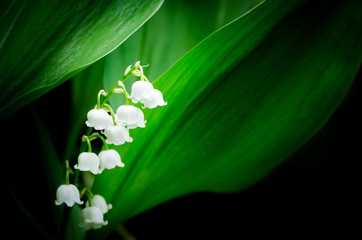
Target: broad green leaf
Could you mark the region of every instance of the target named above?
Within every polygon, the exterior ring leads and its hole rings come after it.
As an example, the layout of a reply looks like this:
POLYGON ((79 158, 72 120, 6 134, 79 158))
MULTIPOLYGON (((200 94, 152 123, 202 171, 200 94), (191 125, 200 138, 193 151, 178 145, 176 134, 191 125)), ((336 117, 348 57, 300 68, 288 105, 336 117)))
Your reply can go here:
MULTIPOLYGON (((222 26, 240 16, 262 0, 200 0, 196 1, 182 0, 171 0, 165 2, 160 10, 151 19, 126 41, 114 51, 106 57, 106 68, 104 77, 105 89, 110 88, 123 74, 126 67, 139 60, 143 64, 152 63, 151 67, 144 68, 145 73, 151 82, 153 81, 174 64, 184 55, 203 39, 222 26)), ((112 104, 118 105, 124 102, 123 97, 112 96, 110 100, 112 104)), ((130 89, 132 81, 126 81, 126 88, 130 89)))
POLYGON ((84 1, 43 1, 10 1, 3 3, 1 8, 0 29, 0 72, 1 76, 0 85, 0 115, 2 119, 68 79, 75 74, 112 51, 154 14, 162 4, 162 0, 123 0, 101 1, 92 0, 84 1))
POLYGON ((104 195, 114 208, 105 216, 110 225, 100 230, 89 232, 88 237, 97 238, 108 232, 118 224, 141 212, 169 199, 198 191, 234 191, 242 189, 256 182, 307 140, 322 126, 339 104, 352 82, 361 62, 362 54, 360 39, 362 35, 360 14, 362 7, 361 1, 266 1, 253 11, 210 35, 155 81, 154 86, 163 92, 168 105, 145 111, 147 128, 130 131, 134 141, 116 148, 120 153, 127 167, 105 172, 95 178, 94 192, 104 195))
MULTIPOLYGON (((72 87, 73 111, 72 109, 71 129, 67 143, 66 153, 65 157, 71 159, 75 157, 81 133, 84 131, 84 124, 87 111, 94 106, 96 99, 95 97, 98 91, 103 88, 107 90, 123 75, 127 66, 134 63, 140 59, 143 65, 152 62, 152 67, 144 69, 150 81, 154 80, 175 63, 188 51, 208 35, 227 22, 234 19, 242 14, 261 0, 235 0, 231 1, 219 0, 201 1, 173 0, 165 2, 157 13, 121 45, 104 58, 78 74, 73 78, 72 87), (199 17, 201 13, 203 17, 199 17)), ((124 98, 118 95, 113 95, 110 100, 113 105, 119 105, 124 103, 124 98)), ((126 88, 130 90, 134 77, 125 82, 126 88)))

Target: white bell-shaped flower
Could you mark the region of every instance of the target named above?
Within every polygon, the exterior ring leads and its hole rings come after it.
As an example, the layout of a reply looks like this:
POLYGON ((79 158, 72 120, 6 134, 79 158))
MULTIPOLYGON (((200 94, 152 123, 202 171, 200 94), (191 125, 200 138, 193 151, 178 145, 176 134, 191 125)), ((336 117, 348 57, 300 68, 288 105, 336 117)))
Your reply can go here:
POLYGON ((125 127, 120 125, 116 125, 116 126, 109 127, 108 129, 104 130, 104 133, 107 138, 106 141, 107 144, 111 144, 120 145, 125 143, 126 142, 131 142, 134 140, 130 137, 129 133, 129 129, 125 128, 125 127))
POLYGON ((144 119, 144 115, 140 108, 130 105, 122 105, 118 107, 117 112, 117 122, 122 125, 126 126, 130 129, 133 129, 139 127, 144 128, 145 126, 146 121, 144 119))
POLYGON ((130 97, 134 103, 136 103, 140 102, 144 104, 144 108, 154 108, 158 106, 163 106, 168 104, 163 100, 163 96, 161 92, 153 87, 153 86, 150 82, 146 81, 136 81, 132 86, 131 90, 132 92, 130 97))
POLYGON ((80 154, 78 158, 78 165, 73 166, 75 167, 73 168, 78 169, 81 171, 89 171, 95 174, 101 173, 100 169, 99 168, 99 164, 100 162, 98 157, 95 153, 89 152, 84 152, 80 154))
POLYGON ((113 125, 113 120, 111 116, 103 109, 93 109, 88 112, 87 117, 86 125, 89 127, 93 127, 97 130, 103 130, 113 125))
MULTIPOLYGON (((105 198, 100 195, 94 195, 91 202, 92 202, 92 206, 98 207, 102 212, 104 214, 108 212, 112 207, 112 205, 111 204, 107 204, 105 198)), ((86 202, 86 207, 89 207, 89 201, 86 202)))
POLYGON ((82 210, 81 215, 81 219, 80 228, 81 226, 84 230, 88 230, 92 228, 94 229, 98 229, 108 224, 108 222, 103 220, 103 214, 101 209, 95 206, 90 206, 92 207, 87 207, 83 209, 82 210))
POLYGON ((80 196, 79 191, 75 185, 71 184, 68 185, 64 184, 60 186, 59 186, 56 193, 56 197, 55 204, 58 205, 65 203, 68 207, 72 207, 74 204, 75 203, 79 204, 83 204, 83 201, 80 200, 80 196))
POLYGON ((124 163, 121 162, 121 158, 118 152, 112 149, 108 149, 110 150, 105 150, 100 152, 98 155, 98 157, 100 161, 100 170, 102 171, 105 169, 112 169, 116 167, 116 166, 123 167, 124 167, 124 163))
POLYGON ((137 81, 132 85, 131 90, 131 95, 130 97, 134 103, 142 102, 142 104, 145 99, 147 100, 150 100, 150 96, 151 92, 154 88, 152 84, 150 82, 146 81, 137 81))
POLYGON ((150 98, 144 99, 143 98, 144 107, 146 108, 150 108, 150 109, 154 108, 158 106, 162 106, 167 105, 167 101, 166 103, 163 98, 163 94, 158 90, 157 89, 153 89, 150 94, 150 98))

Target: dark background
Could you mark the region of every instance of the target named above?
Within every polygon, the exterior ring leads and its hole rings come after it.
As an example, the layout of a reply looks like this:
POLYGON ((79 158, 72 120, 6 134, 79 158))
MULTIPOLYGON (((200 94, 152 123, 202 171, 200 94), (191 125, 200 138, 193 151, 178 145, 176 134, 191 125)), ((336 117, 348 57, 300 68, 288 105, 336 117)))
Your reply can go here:
MULTIPOLYGON (((360 226, 356 219, 360 219, 360 201, 357 203, 357 196, 361 188, 357 185, 360 169, 356 164, 361 160, 360 151, 361 142, 360 119, 360 73, 338 109, 318 133, 262 180, 244 191, 229 194, 209 193, 197 193, 167 202, 127 221, 125 225, 129 232, 139 239, 286 239, 327 238, 334 237, 346 239, 356 238, 360 226)), ((24 108, 1 123, 2 127, 1 150, 2 150, 1 195, 2 216, 3 222, 1 229, 3 236, 9 236, 13 239, 28 237, 43 240, 44 236, 36 225, 28 220, 27 214, 32 215, 49 232, 56 232, 53 222, 49 218, 55 202, 48 202, 49 196, 56 195, 47 191, 45 173, 40 160, 39 142, 32 115, 33 108, 41 115, 58 152, 63 151, 67 132, 69 128, 70 82, 64 84, 35 101, 31 106, 24 108), (22 208, 29 209, 25 213, 22 208)), ((107 239, 122 239, 115 230, 107 239)))

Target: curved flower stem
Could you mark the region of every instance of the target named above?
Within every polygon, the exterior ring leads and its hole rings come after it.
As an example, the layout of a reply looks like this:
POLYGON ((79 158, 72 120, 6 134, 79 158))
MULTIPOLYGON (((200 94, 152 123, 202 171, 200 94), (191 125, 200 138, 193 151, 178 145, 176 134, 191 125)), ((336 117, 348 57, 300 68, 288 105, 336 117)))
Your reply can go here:
POLYGON ((85 192, 86 195, 88 199, 90 207, 91 205, 92 207, 92 200, 94 196, 94 195, 89 188, 84 188, 86 189, 85 192))
POLYGON ((103 107, 109 111, 111 116, 112 116, 113 122, 115 126, 116 124, 114 112, 112 108, 109 104, 104 104, 104 106, 103 107))
POLYGON ((118 85, 119 82, 123 82, 131 76, 134 74, 132 73, 137 67, 138 66, 133 66, 125 75, 110 88, 108 92, 105 96, 100 103, 100 107, 104 107, 102 106, 107 102, 109 98, 112 94, 115 88, 116 88, 120 85, 118 85))
POLYGON ((85 193, 87 188, 85 186, 82 191, 80 193, 80 199, 82 199, 82 197, 83 197, 85 193))
POLYGON ((136 64, 136 65, 139 69, 140 73, 140 77, 141 81, 144 81, 145 80, 144 71, 143 73, 143 68, 140 64, 140 62, 139 60, 136 64))
POLYGON ((140 63, 140 61, 137 61, 135 64, 136 69, 133 73, 134 75, 139 76, 141 81, 145 81, 149 82, 149 81, 145 75, 144 74, 143 67, 147 67, 150 65, 148 64, 144 66, 141 66, 140 63))
POLYGON ((87 196, 90 206, 93 204, 91 202, 94 196, 94 195, 90 189, 86 187, 84 187, 80 194, 80 198, 81 198, 85 195, 84 194, 87 196))
POLYGON ((82 141, 85 142, 86 140, 88 147, 88 152, 92 152, 92 149, 90 141, 91 141, 88 136, 84 135, 82 138, 82 141))
POLYGON ((128 94, 122 81, 121 83, 119 80, 118 84, 123 90, 123 91, 125 98, 125 105, 129 105, 128 96, 128 94))
POLYGON ((103 143, 103 146, 104 144, 106 150, 108 150, 108 144, 106 142, 104 137, 98 133, 93 133, 93 134, 89 136, 90 141, 95 140, 97 138, 101 139, 103 143))
POLYGON ((66 161, 66 171, 65 180, 65 184, 68 185, 70 184, 69 178, 69 174, 74 174, 74 173, 71 169, 69 165, 69 161, 67 159, 66 161))
MULTIPOLYGON (((80 147, 80 151, 78 152, 85 152, 87 144, 86 146, 86 144, 83 140, 83 139, 82 137, 82 142, 80 147)), ((88 127, 86 132, 84 136, 89 136, 91 134, 93 127, 88 127)))
POLYGON ((102 89, 98 92, 97 99, 97 109, 99 110, 101 107, 101 100, 100 102, 101 95, 106 96, 107 94, 104 89, 102 89))

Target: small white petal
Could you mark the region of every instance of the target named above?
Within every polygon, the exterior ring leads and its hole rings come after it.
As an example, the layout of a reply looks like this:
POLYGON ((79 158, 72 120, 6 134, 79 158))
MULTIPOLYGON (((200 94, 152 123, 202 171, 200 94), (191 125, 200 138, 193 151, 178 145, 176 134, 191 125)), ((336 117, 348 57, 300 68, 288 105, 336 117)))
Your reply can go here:
POLYGON ((143 128, 146 127, 146 122, 144 119, 145 117, 141 109, 131 105, 123 105, 118 107, 117 112, 117 123, 122 124, 120 125, 126 126, 130 129, 133 129, 139 127, 143 128))
POLYGON ((121 158, 118 152, 112 149, 108 149, 110 150, 105 150, 100 152, 98 156, 100 161, 100 168, 103 172, 104 169, 112 169, 116 167, 117 166, 124 167, 124 165, 121 161, 121 158))
POLYGON ((81 216, 81 220, 80 227, 81 227, 85 230, 88 230, 92 228, 94 229, 98 229, 108 224, 108 222, 103 220, 103 214, 101 209, 95 206, 90 206, 92 207, 87 207, 82 210, 81 216))
POLYGON ((148 99, 144 99, 143 101, 145 109, 146 108, 150 108, 150 109, 154 108, 158 106, 162 106, 167 105, 167 104, 168 103, 163 100, 163 96, 161 92, 159 90, 155 89, 151 91, 150 97, 149 101, 148 99))
POLYGON ((131 90, 131 95, 130 97, 134 103, 138 103, 140 100, 142 103, 143 99, 149 99, 151 91, 154 89, 152 84, 150 82, 146 81, 135 81, 137 82, 133 83, 131 90))
POLYGON ((101 171, 99 168, 99 160, 98 156, 94 153, 90 152, 84 152, 80 154, 78 158, 78 165, 73 166, 75 167, 73 168, 78 169, 81 171, 90 171, 94 174, 98 174, 102 172, 101 171))
POLYGON ((57 199, 55 200, 55 204, 58 205, 59 205, 65 202, 68 207, 72 207, 74 204, 75 203, 79 204, 83 204, 83 201, 80 200, 80 196, 79 191, 76 187, 75 185, 70 184, 68 185, 64 184, 60 186, 59 186, 57 190, 56 195, 57 199))
POLYGON ((132 142, 133 139, 129 136, 129 129, 128 129, 121 125, 116 125, 118 126, 113 126, 105 130, 104 133, 107 138, 106 141, 107 144, 111 144, 120 145, 125 143, 126 142, 132 142))
POLYGON ((113 125, 113 121, 111 116, 103 109, 93 109, 88 112, 87 117, 86 125, 89 127, 93 127, 97 130, 103 130, 113 125))
MULTIPOLYGON (((100 195, 94 195, 94 197, 92 199, 92 206, 98 207, 102 212, 104 214, 108 212, 112 207, 112 205, 111 204, 107 204, 105 198, 100 195)), ((89 207, 89 201, 86 202, 86 207, 89 207)))
POLYGON ((146 121, 144 119, 144 115, 142 111, 138 108, 134 106, 130 105, 121 105, 117 110, 117 122, 122 125, 126 126, 130 129, 134 129, 135 128, 140 127, 144 128, 145 126, 146 121))

